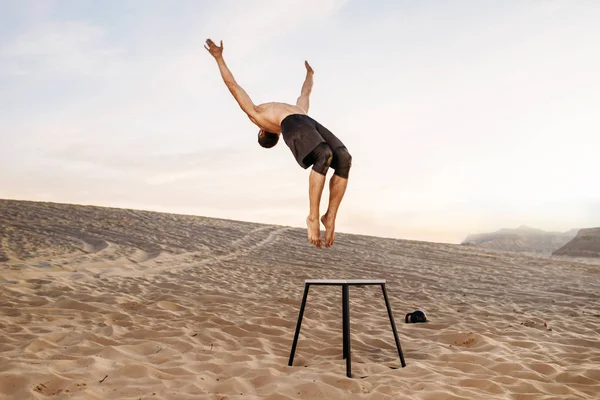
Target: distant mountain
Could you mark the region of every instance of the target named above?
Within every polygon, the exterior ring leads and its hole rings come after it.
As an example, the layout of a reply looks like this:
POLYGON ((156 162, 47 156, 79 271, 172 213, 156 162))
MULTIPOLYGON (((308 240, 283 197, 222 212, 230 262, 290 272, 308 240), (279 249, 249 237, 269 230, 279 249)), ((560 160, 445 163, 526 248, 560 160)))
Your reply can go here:
POLYGON ((553 252, 553 255, 579 257, 600 257, 600 227, 597 228, 581 229, 573 239, 557 250, 553 252))
POLYGON ((566 232, 548 232, 538 229, 525 226, 521 226, 515 229, 504 228, 492 233, 474 234, 468 236, 461 244, 467 244, 474 245, 485 248, 503 251, 518 252, 522 252, 545 253, 550 254, 557 249, 569 242, 577 233, 578 229, 573 229, 566 232))

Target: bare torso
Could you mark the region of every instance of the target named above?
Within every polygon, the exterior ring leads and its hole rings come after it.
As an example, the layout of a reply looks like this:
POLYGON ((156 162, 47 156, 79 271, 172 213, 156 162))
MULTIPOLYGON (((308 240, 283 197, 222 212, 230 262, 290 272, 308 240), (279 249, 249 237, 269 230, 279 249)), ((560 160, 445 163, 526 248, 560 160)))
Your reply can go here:
POLYGON ((301 108, 297 106, 284 103, 273 102, 257 105, 257 114, 253 117, 249 117, 252 122, 265 131, 275 133, 281 133, 281 121, 288 116, 292 114, 306 114, 306 112, 301 108))

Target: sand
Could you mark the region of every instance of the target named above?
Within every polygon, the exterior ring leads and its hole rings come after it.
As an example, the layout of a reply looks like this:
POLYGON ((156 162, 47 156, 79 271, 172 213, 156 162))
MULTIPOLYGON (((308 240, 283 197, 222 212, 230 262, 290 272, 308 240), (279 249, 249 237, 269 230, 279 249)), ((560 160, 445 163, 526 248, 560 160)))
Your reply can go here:
POLYGON ((0 201, 1 262, 0 267, 0 399, 493 399, 600 399, 600 266, 560 259, 494 252, 467 246, 416 242, 340 234, 332 249, 316 249, 307 244, 304 229, 136 211, 24 202, 0 201), (385 278, 407 365, 401 369, 381 292, 375 287, 350 288, 353 379, 346 378, 341 339, 341 289, 323 287, 311 288, 294 366, 287 365, 305 279, 385 278), (404 314, 419 308, 428 312, 428 324, 404 324, 404 314))

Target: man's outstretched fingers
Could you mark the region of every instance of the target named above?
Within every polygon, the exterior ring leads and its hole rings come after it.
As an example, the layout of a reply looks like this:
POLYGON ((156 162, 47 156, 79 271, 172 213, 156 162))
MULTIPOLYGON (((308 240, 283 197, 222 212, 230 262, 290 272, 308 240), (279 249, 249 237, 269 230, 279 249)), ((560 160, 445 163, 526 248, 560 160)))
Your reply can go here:
POLYGON ((206 39, 206 42, 205 47, 210 54, 217 58, 221 56, 223 51, 223 43, 221 39, 221 47, 217 46, 211 39, 206 39))
MULTIPOLYGON (((216 45, 211 39, 207 39, 206 42, 210 47, 219 47, 219 46, 216 45)), ((222 47, 223 47, 223 40, 221 40, 220 43, 220 47, 222 47)))
POLYGON ((306 59, 305 61, 305 66, 308 72, 313 73, 314 73, 314 71, 306 59))

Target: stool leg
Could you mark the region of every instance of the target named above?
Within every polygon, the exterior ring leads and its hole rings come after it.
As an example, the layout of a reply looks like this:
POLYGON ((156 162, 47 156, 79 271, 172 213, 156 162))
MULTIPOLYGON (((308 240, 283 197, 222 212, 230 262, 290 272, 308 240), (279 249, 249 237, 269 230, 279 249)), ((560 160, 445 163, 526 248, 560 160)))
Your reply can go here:
POLYGON ((347 347, 346 328, 347 330, 346 323, 348 316, 347 318, 346 298, 345 285, 342 285, 342 314, 343 346, 343 359, 347 358, 348 349, 347 347))
POLYGON ((352 378, 351 367, 351 353, 350 330, 350 321, 349 298, 349 285, 343 285, 343 298, 344 322, 344 333, 343 331, 345 345, 347 377, 352 378))
POLYGON ((386 305, 388 313, 394 336, 397 349, 400 359, 403 369, 406 365, 401 347, 399 339, 394 320, 385 284, 382 284, 381 286, 386 305))
POLYGON ((288 365, 292 366, 299 336, 302 320, 308 295, 310 284, 305 284, 305 288, 301 305, 294 337, 288 365))

